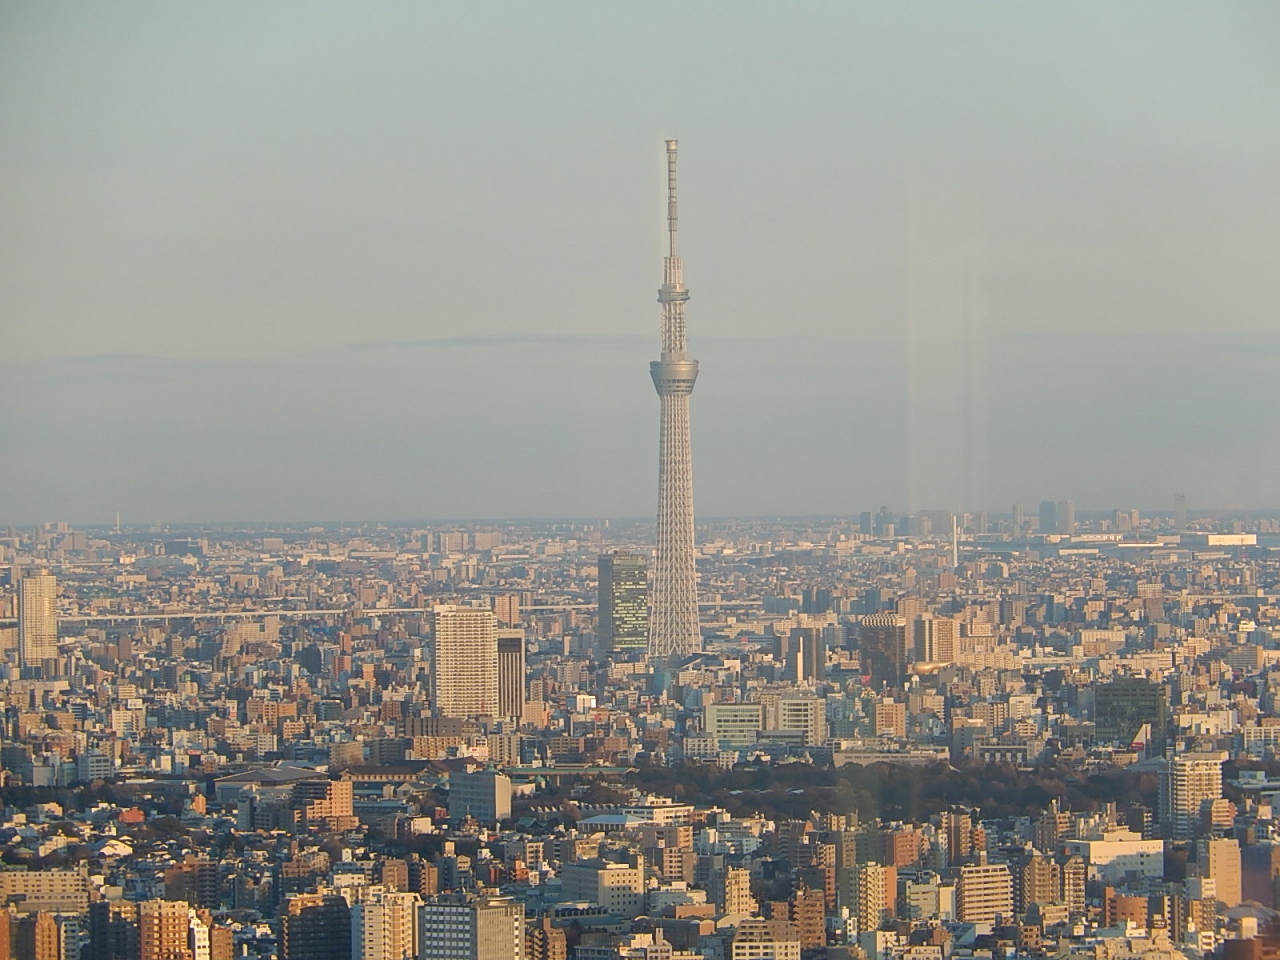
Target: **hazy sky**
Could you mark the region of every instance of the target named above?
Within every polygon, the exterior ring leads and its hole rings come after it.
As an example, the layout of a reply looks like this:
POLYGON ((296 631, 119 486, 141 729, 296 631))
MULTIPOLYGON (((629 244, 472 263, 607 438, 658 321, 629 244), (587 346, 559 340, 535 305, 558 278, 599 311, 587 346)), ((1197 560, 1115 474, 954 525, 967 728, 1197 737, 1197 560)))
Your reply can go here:
POLYGON ((657 401, 646 371, 658 348, 664 137, 680 139, 681 245, 690 289, 690 349, 703 368, 692 405, 696 497, 700 514, 847 513, 880 506, 1008 510, 1012 500, 1075 499, 1078 509, 1167 508, 1178 491, 1195 507, 1280 507, 1277 371, 1280 360, 1280 5, 1273 3, 359 3, 8 3, 0 19, 0 522, 226 520, 650 515, 656 508, 657 401))

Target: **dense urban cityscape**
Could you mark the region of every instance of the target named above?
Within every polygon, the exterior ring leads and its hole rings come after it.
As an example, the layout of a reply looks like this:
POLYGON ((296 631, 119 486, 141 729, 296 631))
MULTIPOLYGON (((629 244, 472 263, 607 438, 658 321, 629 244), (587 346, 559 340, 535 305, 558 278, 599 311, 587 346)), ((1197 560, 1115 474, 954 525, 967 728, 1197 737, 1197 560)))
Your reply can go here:
POLYGON ((1280 735, 1277 520, 1189 515, 1181 497, 1170 514, 1077 515, 1068 501, 1000 516, 874 512, 854 518, 702 521, 696 533, 702 649, 671 660, 648 657, 647 569, 653 526, 636 522, 179 528, 11 528, 0 542, 4 626, 4 889, 17 957, 364 958, 710 958, 1053 956, 1204 956, 1262 933, 1280 892, 1280 834, 1271 803, 1280 783, 1273 752, 1280 735))
POLYGON ((186 4, 60 5, 13 2, 0 29, 0 314, 6 322, 0 377, 0 960, 1280 960, 1280 511, 1275 508, 1276 223, 1276 12, 1265 5, 1100 6, 1090 14, 1033 5, 186 4), (657 452, 639 435, 644 362, 657 397, 657 452), (685 252, 710 308, 691 317, 685 252), (690 131, 684 181, 678 164, 673 129, 690 131))

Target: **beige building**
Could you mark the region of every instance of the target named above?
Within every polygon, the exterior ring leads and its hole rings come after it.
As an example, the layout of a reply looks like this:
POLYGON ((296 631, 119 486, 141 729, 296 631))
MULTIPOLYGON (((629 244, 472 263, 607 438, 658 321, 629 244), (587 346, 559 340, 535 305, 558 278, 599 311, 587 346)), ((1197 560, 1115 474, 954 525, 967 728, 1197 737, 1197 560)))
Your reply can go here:
POLYGON ((138 911, 140 954, 140 960, 170 960, 190 956, 189 950, 191 906, 185 901, 151 900, 140 903, 138 911))
POLYGON ((354 905, 351 911, 351 960, 407 960, 418 957, 419 943, 419 908, 421 901, 416 893, 373 891, 361 902, 354 905))
POLYGON ((961 867, 957 887, 959 919, 967 923, 994 923, 999 918, 1009 922, 1013 917, 1013 878, 1006 864, 981 864, 961 867))
POLYGON ((799 928, 795 924, 781 920, 750 919, 740 922, 731 939, 729 960, 801 960, 801 940, 799 928))
POLYGON ((420 948, 417 960, 455 960, 461 956, 475 960, 527 960, 524 905, 509 898, 483 897, 465 902, 429 902, 419 908, 420 948))
POLYGON ((726 744, 730 746, 747 746, 755 743, 762 728, 763 718, 761 703, 712 703, 705 708, 705 731, 719 744, 726 744))
POLYGON ((57 579, 48 573, 23 577, 18 584, 18 632, 20 667, 41 667, 44 661, 57 658, 58 629, 56 604, 57 594, 57 579))
POLYGON ((912 642, 915 659, 927 663, 950 663, 956 659, 958 627, 957 621, 948 617, 936 617, 927 613, 915 619, 912 625, 912 642))
POLYGON ((1227 758, 1225 753, 1185 753, 1166 761, 1160 775, 1158 796, 1160 825, 1167 839, 1181 840, 1193 838, 1198 829, 1204 804, 1222 798, 1222 764, 1227 758))
POLYGON ((605 907, 619 917, 635 918, 643 912, 645 887, 643 861, 638 858, 634 864, 613 863, 595 859, 565 864, 561 869, 563 899, 567 901, 589 901, 605 907))
POLYGON ((0 871, 0 903, 7 902, 15 903, 18 913, 48 912, 53 913, 82 913, 88 911, 89 897, 89 883, 87 875, 74 870, 43 870, 37 871, 15 870, 0 871))
POLYGON ((1238 839, 1202 839, 1197 845, 1195 871, 1196 875, 1214 880, 1215 897, 1229 908, 1239 905, 1242 899, 1242 878, 1241 853, 1238 839))
POLYGON ((437 715, 460 718, 496 715, 500 708, 499 698, 497 622, 493 610, 456 605, 439 605, 434 608, 434 661, 432 670, 434 707, 437 715))

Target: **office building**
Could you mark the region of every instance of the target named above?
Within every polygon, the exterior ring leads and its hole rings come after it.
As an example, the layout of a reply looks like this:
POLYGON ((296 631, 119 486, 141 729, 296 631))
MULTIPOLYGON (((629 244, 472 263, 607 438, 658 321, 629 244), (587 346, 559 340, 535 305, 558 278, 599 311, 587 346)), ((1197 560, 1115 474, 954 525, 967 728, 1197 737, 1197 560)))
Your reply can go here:
POLYGON ((483 897, 467 901, 439 899, 427 902, 419 909, 420 943, 419 960, 526 960, 525 917, 523 904, 509 898, 495 897, 483 897))
POLYGON ((799 684, 820 683, 825 680, 826 648, 822 627, 797 627, 790 631, 790 653, 787 673, 789 679, 799 684))
POLYGON ((288 898, 281 907, 281 960, 352 960, 351 911, 345 898, 336 894, 307 893, 288 898))
POLYGON ((647 650, 649 633, 648 604, 647 563, 645 556, 631 553, 614 552, 600 555, 598 561, 598 632, 599 648, 602 655, 639 653, 647 650))
POLYGON ((498 651, 496 618, 490 609, 455 605, 437 605, 433 612, 434 663, 433 667, 434 705, 437 716, 461 718, 491 716, 498 710, 498 651))
POLYGON ((718 745, 731 747, 746 746, 755 743, 763 726, 762 706, 758 703, 712 703, 705 708, 704 719, 705 731, 715 739, 718 745))
POLYGON ((859 634, 858 647, 863 675, 869 676, 872 687, 897 686, 905 675, 911 655, 908 645, 907 618, 897 613, 877 613, 865 616, 861 622, 859 634))
POLYGON ((58 654, 57 593, 57 578, 49 574, 37 574, 21 578, 18 583, 18 637, 20 666, 25 669, 43 668, 45 661, 56 660, 58 654))
POLYGON ((1039 533, 1044 534, 1055 534, 1059 533, 1058 507, 1055 501, 1042 501, 1039 506, 1039 533))
POLYGON ((651 377, 660 399, 659 501, 655 563, 650 601, 649 654, 655 658, 672 658, 701 650, 698 611, 694 532, 694 509, 689 401, 698 373, 698 363, 687 354, 685 305, 689 298, 677 249, 676 140, 666 141, 668 180, 668 254, 664 261, 664 282, 657 297, 662 306, 662 358, 650 364, 651 377))
POLYGON ((826 739, 826 699, 812 696, 770 696, 763 702, 765 731, 798 734, 799 740, 806 746, 821 745, 826 739))
POLYGON ((525 639, 523 630, 500 629, 497 638, 498 676, 498 716, 519 723, 523 716, 525 701, 525 639))
POLYGON ((1074 508, 1074 502, 1069 500, 1058 501, 1056 508, 1057 533, 1067 535, 1073 535, 1076 531, 1074 508))
POLYGON ((87 875, 77 870, 44 869, 40 870, 0 870, 0 903, 14 903, 19 913, 47 912, 52 913, 84 913, 89 907, 89 880, 87 875))
POLYGON ((637 857, 633 863, 620 863, 593 859, 564 864, 561 870, 563 898, 567 901, 588 901, 604 907, 614 915, 633 919, 641 914, 644 908, 645 879, 642 859, 637 857))
POLYGON ((511 817, 512 791, 512 782, 507 776, 495 770, 486 770, 472 773, 452 773, 449 780, 449 817, 458 819, 470 817, 482 824, 493 826, 511 817))
POLYGON ((1163 684, 1140 677, 1121 676, 1094 687, 1096 735, 1099 742, 1115 744, 1127 748, 1134 744, 1144 726, 1150 724, 1150 741, 1142 746, 1150 756, 1162 756, 1166 747, 1167 699, 1163 684))
POLYGON ((419 915, 420 899, 416 893, 375 891, 368 894, 364 900, 355 904, 351 910, 351 960, 410 960, 419 956, 419 915))

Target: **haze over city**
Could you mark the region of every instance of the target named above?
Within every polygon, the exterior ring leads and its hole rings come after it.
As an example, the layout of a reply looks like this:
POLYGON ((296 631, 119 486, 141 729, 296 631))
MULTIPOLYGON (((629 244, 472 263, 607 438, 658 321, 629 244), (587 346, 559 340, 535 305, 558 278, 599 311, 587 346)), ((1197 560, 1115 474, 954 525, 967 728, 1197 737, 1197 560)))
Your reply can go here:
POLYGON ((0 11, 0 960, 1280 960, 1280 443, 1275 425, 1280 255, 1280 7, 1275 4, 799 3, 22 3, 0 11))
POLYGON ((692 410, 699 515, 850 513, 879 506, 1004 511, 1012 501, 1071 498, 1083 509, 1167 509, 1177 491, 1202 509, 1275 508, 1280 449, 1274 430, 1280 151, 1278 12, 1273 5, 905 5, 699 6, 325 4, 77 7, 15 2, 0 13, 0 249, 2 521, 126 522, 524 516, 651 516, 655 499, 655 398, 645 368, 657 344, 663 138, 679 138, 690 345, 703 367, 692 410))

